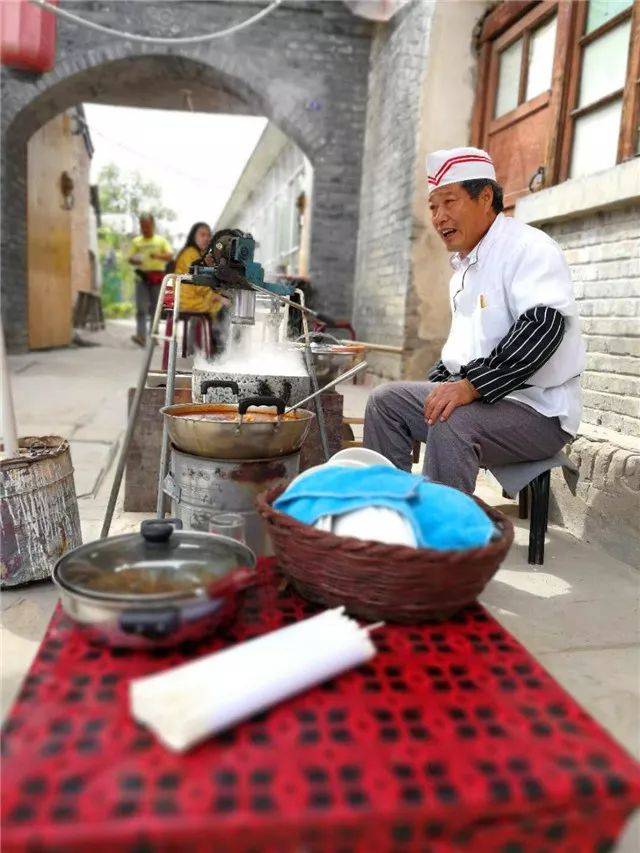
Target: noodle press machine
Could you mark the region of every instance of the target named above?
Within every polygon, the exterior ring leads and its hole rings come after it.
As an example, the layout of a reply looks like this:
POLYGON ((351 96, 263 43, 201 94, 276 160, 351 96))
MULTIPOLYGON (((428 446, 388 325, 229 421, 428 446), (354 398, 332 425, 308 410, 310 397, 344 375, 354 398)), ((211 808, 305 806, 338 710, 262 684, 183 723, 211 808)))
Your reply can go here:
POLYGON ((230 300, 230 322, 242 325, 251 325, 255 324, 256 295, 260 294, 271 297, 275 302, 288 304, 315 317, 315 313, 291 301, 295 287, 286 283, 272 283, 264 281, 264 270, 261 264, 254 260, 255 241, 252 235, 237 229, 224 229, 215 233, 203 255, 191 266, 189 275, 182 280, 186 282, 210 287, 230 300))

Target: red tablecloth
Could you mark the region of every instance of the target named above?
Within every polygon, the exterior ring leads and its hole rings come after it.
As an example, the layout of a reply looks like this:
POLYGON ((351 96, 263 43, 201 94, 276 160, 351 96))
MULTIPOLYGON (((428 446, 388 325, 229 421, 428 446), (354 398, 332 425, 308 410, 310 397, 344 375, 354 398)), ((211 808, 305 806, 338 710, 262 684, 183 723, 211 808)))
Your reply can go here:
POLYGON ((152 672, 308 616, 316 610, 290 591, 278 592, 276 579, 250 592, 235 626, 222 638, 170 652, 137 653, 88 647, 58 609, 5 727, 2 774, 3 850, 116 851, 335 851, 466 850, 475 851, 602 851, 609 850, 629 813, 640 803, 640 771, 637 765, 479 605, 442 625, 385 628, 374 635, 379 654, 372 662, 308 692, 180 756, 169 753, 128 716, 127 687, 130 677, 152 672))

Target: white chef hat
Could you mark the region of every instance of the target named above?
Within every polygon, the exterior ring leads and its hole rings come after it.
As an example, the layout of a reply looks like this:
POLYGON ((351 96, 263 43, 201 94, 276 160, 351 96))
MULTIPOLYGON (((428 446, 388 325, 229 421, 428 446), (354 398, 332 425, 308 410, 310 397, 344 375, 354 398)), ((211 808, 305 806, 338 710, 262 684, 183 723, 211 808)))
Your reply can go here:
POLYGON ((482 179, 497 180, 494 166, 490 156, 486 151, 473 147, 459 147, 452 149, 443 149, 428 154, 426 162, 428 191, 429 193, 442 186, 467 180, 482 179))

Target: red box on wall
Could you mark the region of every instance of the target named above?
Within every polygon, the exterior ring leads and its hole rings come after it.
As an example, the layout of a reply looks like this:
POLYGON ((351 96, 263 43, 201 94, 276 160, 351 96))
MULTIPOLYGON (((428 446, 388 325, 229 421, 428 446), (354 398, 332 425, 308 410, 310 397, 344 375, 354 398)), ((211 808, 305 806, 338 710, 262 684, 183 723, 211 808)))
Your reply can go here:
MULTIPOLYGON (((51 70, 55 65, 56 35, 56 22, 55 15, 25 0, 0 0, 0 60, 3 65, 39 73, 51 70)), ((57 5, 58 0, 48 0, 53 5, 57 5)))

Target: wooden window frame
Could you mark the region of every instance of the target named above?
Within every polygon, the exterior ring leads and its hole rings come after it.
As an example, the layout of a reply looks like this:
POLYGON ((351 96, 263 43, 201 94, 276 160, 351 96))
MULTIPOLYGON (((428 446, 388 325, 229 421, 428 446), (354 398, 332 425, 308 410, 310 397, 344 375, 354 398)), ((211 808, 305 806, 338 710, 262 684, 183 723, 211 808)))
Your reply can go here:
POLYGON ((479 40, 477 95, 471 125, 471 143, 481 147, 489 131, 495 132, 505 125, 548 106, 551 111, 551 130, 548 142, 543 186, 552 186, 567 179, 570 169, 575 119, 617 98, 622 94, 622 114, 616 164, 637 156, 640 113, 640 0, 635 0, 630 8, 611 18, 591 33, 584 34, 588 5, 586 0, 534 0, 530 2, 504 1, 485 18, 479 40), (630 17, 631 25, 627 70, 624 87, 583 108, 576 109, 584 47, 630 17), (557 12, 556 43, 550 89, 527 102, 522 102, 525 90, 530 32, 552 17, 557 12), (499 53, 524 34, 518 102, 517 108, 501 116, 493 118, 499 71, 499 53))

